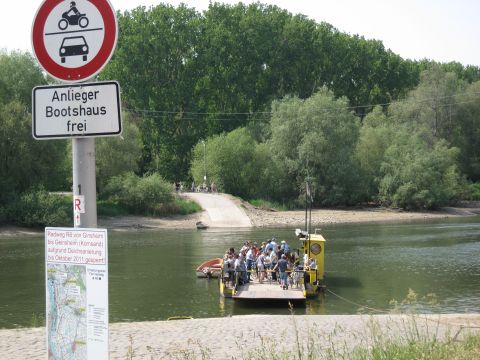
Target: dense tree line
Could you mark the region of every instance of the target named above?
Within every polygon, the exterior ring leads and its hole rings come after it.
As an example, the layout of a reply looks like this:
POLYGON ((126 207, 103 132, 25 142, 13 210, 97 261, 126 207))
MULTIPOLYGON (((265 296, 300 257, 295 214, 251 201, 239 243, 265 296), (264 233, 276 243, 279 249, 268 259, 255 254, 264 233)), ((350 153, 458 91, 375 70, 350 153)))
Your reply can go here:
MULTIPOLYGON (((141 118, 141 130, 144 148, 141 166, 142 171, 158 171, 171 180, 184 179, 189 170, 193 146, 202 138, 229 131, 265 117, 262 112, 268 112, 272 101, 288 96, 296 96, 301 99, 309 98, 322 87, 328 88, 336 98, 345 97, 357 115, 364 116, 372 107, 362 105, 388 103, 403 96, 418 84, 420 74, 430 63, 405 60, 384 47, 382 42, 346 34, 325 23, 319 24, 303 15, 293 15, 275 6, 258 4, 246 5, 240 3, 232 6, 213 2, 203 14, 185 6, 174 7, 166 5, 159 5, 148 9, 141 7, 118 14, 120 34, 117 50, 102 76, 107 79, 118 79, 122 86, 126 107, 141 118)), ((458 77, 473 81, 480 78, 480 73, 477 67, 464 67, 459 64, 444 64, 448 69, 456 72, 458 77)))
MULTIPOLYGON (((446 73, 437 65, 422 73, 420 84, 403 99, 392 102, 389 106, 378 106, 365 116, 362 122, 349 105, 346 98, 336 98, 330 90, 323 89, 307 99, 289 97, 273 102, 270 121, 262 141, 256 141, 255 129, 248 126, 230 133, 212 136, 207 142, 207 168, 212 170, 209 175, 225 190, 249 198, 263 198, 279 203, 291 203, 296 201, 306 179, 313 184, 315 205, 349 205, 370 202, 411 209, 433 208, 471 197, 475 188, 468 185, 470 181, 478 181, 479 156, 478 135, 480 128, 480 81, 469 84, 452 73, 446 73)), ((205 160, 202 156, 202 148, 199 143, 195 149, 191 172, 197 181, 201 179, 205 160)))
MULTIPOLYGON (((480 68, 457 63, 439 64, 427 60, 418 62, 403 59, 384 47, 381 42, 343 33, 326 23, 319 24, 305 16, 291 14, 275 6, 258 4, 234 6, 212 3, 207 11, 200 13, 183 5, 176 7, 159 5, 148 9, 141 7, 118 14, 120 34, 116 53, 99 78, 119 80, 125 112, 123 137, 97 140, 97 183, 100 197, 125 203, 142 203, 142 193, 156 187, 166 189, 166 183, 178 180, 202 182, 206 157, 208 179, 216 182, 220 189, 249 199, 258 198, 293 203, 304 189, 305 178, 312 180, 316 205, 337 205, 376 201, 388 205, 410 207, 432 207, 470 196, 467 184, 480 180, 480 101, 480 68)), ((41 207, 56 209, 58 202, 48 200, 48 191, 71 190, 71 152, 69 140, 37 141, 31 137, 31 89, 50 82, 30 54, 0 52, 0 222, 19 217, 18 207, 31 208, 32 214, 41 207)), ((165 191, 152 192, 155 199, 165 199, 165 191)), ((162 209, 150 207, 153 212, 161 213, 162 209)))

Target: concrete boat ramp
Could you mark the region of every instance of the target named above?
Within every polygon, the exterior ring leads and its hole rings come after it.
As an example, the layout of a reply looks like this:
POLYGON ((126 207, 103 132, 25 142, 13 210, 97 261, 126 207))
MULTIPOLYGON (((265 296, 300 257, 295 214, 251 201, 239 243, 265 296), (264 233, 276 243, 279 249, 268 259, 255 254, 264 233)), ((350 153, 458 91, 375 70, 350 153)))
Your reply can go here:
POLYGON ((226 194, 214 193, 193 193, 191 192, 182 194, 182 195, 195 201, 205 210, 202 214, 201 221, 209 227, 221 228, 230 227, 238 227, 238 228, 253 227, 250 219, 246 214, 244 210, 236 204, 232 197, 226 194))

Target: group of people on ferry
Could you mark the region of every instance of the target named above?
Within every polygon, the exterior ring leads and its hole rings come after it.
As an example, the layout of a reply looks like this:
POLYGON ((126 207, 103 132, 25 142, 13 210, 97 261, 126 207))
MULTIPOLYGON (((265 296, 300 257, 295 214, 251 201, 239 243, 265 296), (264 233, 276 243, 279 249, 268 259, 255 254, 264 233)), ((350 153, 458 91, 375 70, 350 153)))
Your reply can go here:
MULTIPOLYGON (((288 289, 289 283, 288 279, 291 272, 297 270, 298 260, 298 256, 297 252, 293 251, 286 241, 282 241, 278 245, 274 236, 273 238, 261 243, 261 246, 250 241, 245 242, 238 253, 233 247, 226 250, 224 257, 224 273, 229 281, 234 284, 236 279, 238 279, 238 285, 243 285, 252 281, 251 274, 257 275, 259 283, 263 283, 267 279, 269 274, 271 274, 271 281, 280 281, 280 286, 284 289, 288 289)), ((310 262, 305 266, 314 266, 310 262)))

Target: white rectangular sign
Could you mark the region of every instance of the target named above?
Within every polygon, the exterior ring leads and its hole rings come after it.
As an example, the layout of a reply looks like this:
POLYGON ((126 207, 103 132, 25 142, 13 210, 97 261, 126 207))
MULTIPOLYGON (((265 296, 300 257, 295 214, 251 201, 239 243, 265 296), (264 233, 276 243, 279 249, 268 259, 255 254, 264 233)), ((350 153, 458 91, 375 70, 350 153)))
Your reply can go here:
POLYGON ((80 213, 84 214, 85 212, 85 196, 83 195, 74 195, 73 198, 73 210, 74 214, 80 213))
POLYGON ((46 289, 46 307, 47 349, 49 356, 55 359, 108 359, 108 266, 107 229, 59 228, 45 228, 46 289))
POLYGON ((76 85, 65 85, 39 86, 34 88, 32 96, 33 101, 32 108, 32 131, 34 139, 73 138, 88 137, 111 136, 120 135, 122 131, 120 97, 120 90, 118 82, 110 81, 108 82, 84 83, 76 85))

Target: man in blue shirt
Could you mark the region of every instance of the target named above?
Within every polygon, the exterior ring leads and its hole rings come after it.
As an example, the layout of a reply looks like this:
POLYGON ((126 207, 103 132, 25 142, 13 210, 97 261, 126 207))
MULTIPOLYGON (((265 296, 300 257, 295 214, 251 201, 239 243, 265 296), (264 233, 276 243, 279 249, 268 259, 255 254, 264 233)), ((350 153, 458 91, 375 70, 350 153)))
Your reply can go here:
POLYGON ((282 254, 281 258, 276 265, 274 269, 275 270, 278 268, 280 276, 281 286, 283 290, 288 289, 288 274, 287 272, 289 265, 287 260, 285 254, 282 254))

